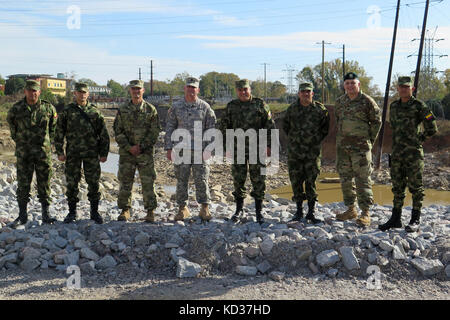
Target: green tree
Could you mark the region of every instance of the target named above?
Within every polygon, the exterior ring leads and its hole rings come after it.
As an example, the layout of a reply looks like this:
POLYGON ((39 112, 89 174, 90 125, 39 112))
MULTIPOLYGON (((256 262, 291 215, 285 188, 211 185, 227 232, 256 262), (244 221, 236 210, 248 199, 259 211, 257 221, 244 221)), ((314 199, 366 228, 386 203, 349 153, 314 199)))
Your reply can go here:
POLYGON ((45 88, 46 89, 41 89, 41 91, 40 98, 49 102, 53 105, 57 105, 58 104, 58 100, 57 98, 49 89, 45 88))
POLYGON ((98 86, 96 82, 90 79, 86 78, 82 78, 77 81, 79 82, 85 83, 89 86, 98 86))
POLYGON ((223 97, 236 96, 234 88, 235 86, 235 82, 240 79, 236 74, 230 73, 221 73, 213 71, 205 74, 200 77, 200 94, 201 96, 209 99, 223 97))
POLYGON ((3 85, 4 85, 6 81, 0 74, 0 84, 3 85))
POLYGON ((184 95, 184 89, 185 83, 187 78, 191 75, 185 71, 185 72, 176 75, 169 85, 170 90, 169 95, 172 97, 180 95, 184 95))
MULTIPOLYGON (((336 59, 324 63, 324 77, 325 101, 328 103, 333 103, 339 96, 343 94, 342 60, 336 59)), ((322 64, 318 64, 315 66, 306 66, 297 74, 296 79, 299 82, 310 82, 314 85, 315 100, 322 100, 322 64)), ((373 77, 368 76, 364 68, 356 61, 351 60, 345 62, 345 68, 346 72, 352 72, 356 73, 361 84, 361 90, 371 96, 378 96, 382 94, 376 85, 371 84, 373 77)))
POLYGON ((5 94, 8 95, 12 95, 21 91, 23 91, 24 88, 26 83, 24 79, 20 78, 12 77, 14 78, 9 78, 5 83, 5 94))
POLYGON ((127 91, 124 87, 124 86, 117 82, 112 79, 110 79, 107 83, 107 87, 111 89, 111 91, 110 96, 114 98, 122 97, 126 97, 127 95, 127 91))

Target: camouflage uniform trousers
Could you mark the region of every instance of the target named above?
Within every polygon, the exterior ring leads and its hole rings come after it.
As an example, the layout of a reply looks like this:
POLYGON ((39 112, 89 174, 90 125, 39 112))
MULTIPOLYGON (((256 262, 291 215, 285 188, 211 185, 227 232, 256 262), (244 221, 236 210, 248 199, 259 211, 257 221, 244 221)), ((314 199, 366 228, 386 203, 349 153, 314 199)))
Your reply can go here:
POLYGON ((235 199, 240 198, 244 199, 246 196, 246 191, 245 182, 247 177, 247 173, 249 173, 253 189, 250 194, 255 200, 264 200, 265 190, 266 187, 265 182, 266 176, 261 174, 261 169, 266 167, 267 165, 258 163, 254 164, 249 164, 249 159, 247 155, 245 159, 245 164, 236 164, 236 157, 234 163, 232 166, 232 173, 234 188, 233 194, 235 199))
POLYGON ((145 210, 153 210, 157 208, 157 199, 155 191, 154 184, 156 177, 156 172, 154 166, 153 154, 144 153, 135 157, 131 155, 120 155, 119 162, 118 178, 120 185, 118 199, 118 209, 124 209, 131 208, 131 195, 136 169, 138 169, 142 188, 144 206, 145 210))
POLYGON ((372 156, 371 151, 362 151, 353 149, 350 147, 337 147, 337 168, 340 178, 344 202, 347 207, 355 204, 356 197, 357 197, 359 208, 362 210, 369 209, 373 202, 372 182, 371 178, 372 168, 372 156))
POLYGON ((321 161, 320 157, 313 159, 300 158, 289 156, 288 159, 288 166, 289 176, 291 183, 293 192, 293 196, 292 200, 295 202, 301 202, 305 200, 312 201, 317 201, 316 184, 316 180, 320 172, 320 167, 321 161), (303 183, 305 184, 305 188, 303 188, 303 183), (305 194, 304 189, 306 192, 305 194))
POLYGON ((31 156, 24 157, 17 157, 16 165, 17 171, 17 177, 18 185, 16 195, 18 203, 29 203, 31 184, 34 172, 36 172, 36 177, 38 197, 40 203, 49 205, 51 202, 50 180, 52 176, 52 162, 50 156, 43 158, 39 158, 31 156))
POLYGON ((422 206, 422 202, 424 197, 423 175, 424 163, 423 151, 417 149, 417 152, 405 154, 396 153, 392 153, 391 160, 391 166, 390 170, 392 185, 392 190, 394 197, 393 203, 395 208, 402 208, 406 192, 405 190, 407 186, 412 195, 413 205, 413 209, 420 210, 422 206))
POLYGON ((188 196, 188 184, 191 171, 192 169, 192 173, 196 190, 196 201, 201 204, 203 203, 208 204, 210 203, 209 180, 209 174, 210 170, 207 162, 203 162, 202 164, 194 164, 194 151, 191 154, 191 163, 189 164, 181 163, 183 164, 174 164, 175 175, 177 179, 176 194, 176 201, 179 206, 184 206, 187 204, 188 196))
POLYGON ((81 168, 83 167, 85 180, 88 185, 88 198, 90 202, 92 202, 100 200, 99 182, 101 171, 100 163, 98 157, 81 158, 68 156, 65 165, 65 174, 67 185, 66 195, 69 203, 77 203, 79 200, 78 196, 79 190, 78 186, 81 179, 81 168))

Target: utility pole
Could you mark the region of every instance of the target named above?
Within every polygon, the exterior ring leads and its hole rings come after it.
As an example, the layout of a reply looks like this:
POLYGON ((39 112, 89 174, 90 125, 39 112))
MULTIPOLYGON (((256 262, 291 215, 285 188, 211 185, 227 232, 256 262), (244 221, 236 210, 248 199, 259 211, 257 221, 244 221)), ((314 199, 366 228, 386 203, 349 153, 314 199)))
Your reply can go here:
POLYGON ((264 100, 267 101, 267 89, 266 74, 266 65, 267 67, 268 63, 262 63, 263 66, 264 64, 264 100))
POLYGON ((139 66, 139 80, 141 80, 141 69, 139 66))
POLYGON ((342 64, 344 65, 342 65, 343 71, 343 79, 345 75, 345 44, 343 44, 343 60, 342 64))
POLYGON ((150 71, 150 96, 153 96, 153 60, 151 60, 150 71))
POLYGON ((429 0, 426 1, 424 17, 423 21, 421 38, 420 42, 418 58, 416 68, 415 74, 414 85, 415 88, 413 94, 415 98, 417 95, 417 90, 419 81, 420 69, 424 40, 425 36, 427 19, 428 13, 429 4, 429 0))
POLYGON ((395 21, 392 41, 390 59, 388 72, 386 85, 385 92, 383 109, 381 127, 378 142, 379 147, 376 155, 375 164, 375 169, 378 170, 380 166, 382 151, 384 132, 385 122, 388 104, 389 95, 392 69, 394 56, 396 39, 398 23, 399 14, 400 6, 400 0, 398 0, 397 5, 395 21))
MULTIPOLYGON (((322 81, 322 104, 326 103, 325 102, 325 91, 324 87, 325 83, 325 79, 324 62, 325 48, 325 44, 332 44, 324 41, 321 42, 322 46, 322 75, 321 73, 322 81)), ((321 43, 317 43, 315 44, 319 44, 321 43)))

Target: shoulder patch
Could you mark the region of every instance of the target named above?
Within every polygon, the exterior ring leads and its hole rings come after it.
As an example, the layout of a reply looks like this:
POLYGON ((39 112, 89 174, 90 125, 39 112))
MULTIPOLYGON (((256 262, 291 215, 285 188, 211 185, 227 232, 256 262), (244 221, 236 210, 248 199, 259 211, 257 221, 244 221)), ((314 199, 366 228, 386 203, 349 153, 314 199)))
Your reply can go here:
POLYGON ((428 121, 433 120, 434 120, 434 117, 432 113, 428 113, 430 114, 426 115, 425 119, 426 117, 426 120, 430 120, 428 121))

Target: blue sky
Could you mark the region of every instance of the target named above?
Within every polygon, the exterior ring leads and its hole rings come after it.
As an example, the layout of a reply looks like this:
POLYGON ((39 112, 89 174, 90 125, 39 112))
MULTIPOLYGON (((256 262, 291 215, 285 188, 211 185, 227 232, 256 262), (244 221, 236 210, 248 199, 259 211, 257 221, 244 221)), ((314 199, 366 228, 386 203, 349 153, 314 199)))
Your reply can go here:
MULTIPOLYGON (((342 44, 346 45, 346 59, 358 61, 384 93, 397 0, 376 1, 332 0, 300 1, 236 0, 147 1, 139 0, 122 1, 118 0, 23 0, 19 2, 0 0, 0 73, 3 77, 17 73, 75 73, 77 78, 90 78, 100 84, 105 84, 109 78, 124 84, 138 76, 138 68, 142 68, 142 77, 149 80, 150 60, 154 62, 154 78, 160 80, 172 79, 177 73, 187 72, 192 75, 199 76, 209 71, 230 72, 252 80, 264 78, 263 63, 267 63, 267 80, 287 83, 287 69, 301 70, 305 65, 315 65, 321 63, 321 41, 326 40, 325 61, 342 57, 342 44), (77 9, 81 14, 77 20, 77 9)), ((420 36, 425 0, 402 0, 393 73, 408 74, 415 69, 417 57, 406 57, 418 53, 419 41, 410 41, 420 36)), ((450 50, 450 0, 431 0, 427 26, 430 38, 443 39, 434 44, 434 55, 447 55, 450 50)), ((449 57, 434 58, 434 65, 439 71, 449 68, 449 57)))

